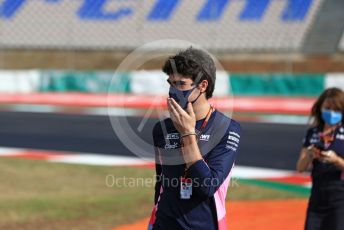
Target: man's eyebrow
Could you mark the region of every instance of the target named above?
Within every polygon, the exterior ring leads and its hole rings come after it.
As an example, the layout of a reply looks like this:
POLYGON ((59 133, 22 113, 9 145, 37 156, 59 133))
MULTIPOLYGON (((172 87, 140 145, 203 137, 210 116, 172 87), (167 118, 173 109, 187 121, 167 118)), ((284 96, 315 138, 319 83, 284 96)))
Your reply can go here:
POLYGON ((172 81, 169 79, 167 79, 167 81, 169 84, 178 85, 185 85, 187 82, 184 80, 172 80, 172 81))

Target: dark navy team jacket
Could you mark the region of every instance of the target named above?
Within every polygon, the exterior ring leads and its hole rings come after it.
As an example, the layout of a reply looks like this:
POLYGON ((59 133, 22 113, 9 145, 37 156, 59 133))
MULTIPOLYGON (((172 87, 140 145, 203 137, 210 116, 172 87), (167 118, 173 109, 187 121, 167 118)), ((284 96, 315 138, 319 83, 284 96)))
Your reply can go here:
MULTIPOLYGON (((225 200, 231 176, 231 171, 234 165, 238 150, 241 130, 239 123, 234 120, 227 117, 216 109, 211 115, 208 123, 201 135, 199 135, 198 145, 204 160, 200 160, 191 165, 187 172, 187 177, 193 180, 191 199, 180 199, 180 178, 184 176, 185 170, 185 165, 181 150, 179 135, 178 131, 174 127, 171 119, 166 119, 156 124, 153 129, 153 136, 156 159, 156 168, 157 180, 155 188, 155 203, 149 224, 149 229, 160 229, 169 230, 186 229, 209 230, 218 229, 222 230, 227 229, 226 222, 226 217, 225 200)), ((199 130, 204 119, 196 121, 196 130, 199 130)))
MULTIPOLYGON (((311 174, 312 176, 312 181, 313 185, 309 205, 309 210, 314 211, 319 211, 326 210, 331 207, 338 207, 336 206, 344 207, 344 172, 342 171, 334 165, 329 163, 325 163, 318 160, 314 159, 312 163, 313 165, 311 174)), ((344 126, 342 125, 335 130, 334 135, 334 139, 331 143, 325 150, 333 150, 338 155, 344 159, 344 126)), ((313 127, 308 130, 304 139, 303 147, 309 147, 310 145, 314 145, 321 140, 320 138, 320 134, 322 130, 322 127, 313 127)))

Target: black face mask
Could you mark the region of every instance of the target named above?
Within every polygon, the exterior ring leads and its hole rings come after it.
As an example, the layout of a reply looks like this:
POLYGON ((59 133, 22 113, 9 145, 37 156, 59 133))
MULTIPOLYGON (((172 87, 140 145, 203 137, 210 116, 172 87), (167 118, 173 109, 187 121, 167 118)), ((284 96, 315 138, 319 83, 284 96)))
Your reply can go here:
MULTIPOLYGON (((169 96, 172 98, 185 110, 187 107, 188 101, 189 103, 188 99, 190 95, 196 87, 196 86, 189 90, 180 90, 175 87, 172 87, 171 85, 169 92, 169 96)), ((192 104, 195 103, 202 93, 200 92, 196 99, 191 102, 192 104)))

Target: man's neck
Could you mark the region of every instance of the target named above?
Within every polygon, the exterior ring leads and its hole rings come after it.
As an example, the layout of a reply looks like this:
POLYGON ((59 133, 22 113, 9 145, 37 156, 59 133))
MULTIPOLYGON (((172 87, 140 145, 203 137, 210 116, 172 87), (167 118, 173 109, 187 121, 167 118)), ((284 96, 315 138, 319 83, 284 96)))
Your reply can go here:
POLYGON ((210 107, 210 106, 209 102, 205 99, 203 100, 197 101, 195 104, 194 102, 193 109, 196 116, 196 120, 200 120, 206 117, 209 111, 210 107))

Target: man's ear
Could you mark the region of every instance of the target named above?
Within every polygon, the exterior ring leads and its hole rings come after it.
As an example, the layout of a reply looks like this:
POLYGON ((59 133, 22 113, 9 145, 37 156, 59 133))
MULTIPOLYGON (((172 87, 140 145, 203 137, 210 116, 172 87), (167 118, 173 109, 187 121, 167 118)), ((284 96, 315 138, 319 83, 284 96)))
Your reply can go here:
POLYGON ((206 80, 202 80, 204 81, 200 82, 199 87, 200 90, 203 94, 205 92, 208 86, 208 81, 206 80))

